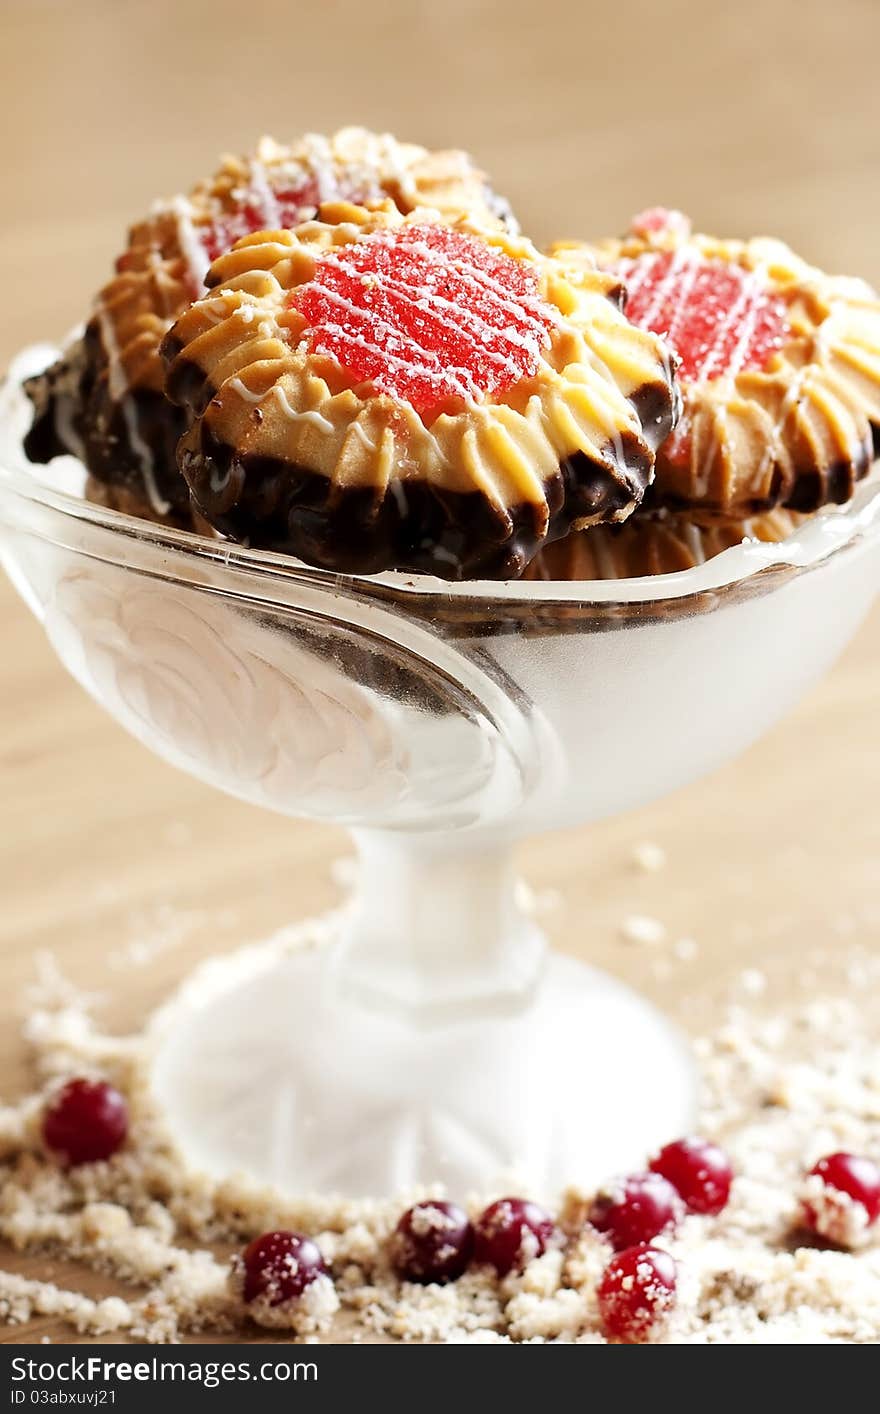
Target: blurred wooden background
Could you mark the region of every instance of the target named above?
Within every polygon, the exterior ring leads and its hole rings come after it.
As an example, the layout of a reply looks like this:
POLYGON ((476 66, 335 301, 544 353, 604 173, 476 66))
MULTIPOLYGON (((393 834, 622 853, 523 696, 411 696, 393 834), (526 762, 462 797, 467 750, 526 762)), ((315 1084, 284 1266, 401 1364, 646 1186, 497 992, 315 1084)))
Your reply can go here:
MULTIPOLYGON (((880 280, 880 5, 874 0, 743 0, 734 5, 632 0, 616 9, 587 0, 324 0, 310 7, 292 0, 1 0, 0 89, 4 160, 0 263, 3 274, 0 364, 27 341, 58 337, 81 317, 122 243, 125 226, 155 198, 188 187, 225 150, 245 150, 264 130, 284 137, 355 121, 429 144, 472 148, 537 240, 618 230, 635 209, 657 202, 683 206, 705 230, 778 233, 819 264, 880 280)), ((330 904, 337 895, 330 865, 348 847, 329 827, 283 822, 219 797, 159 763, 128 738, 66 678, 28 613, 5 584, 0 585, 0 1093, 11 1095, 27 1082, 16 1007, 39 950, 51 949, 74 978, 107 994, 110 1022, 130 1026, 199 957, 330 904)), ((843 942, 876 947, 880 922, 880 811, 875 737, 880 686, 880 619, 875 615, 832 675, 790 717, 743 758, 678 796, 598 829, 532 841, 521 853, 529 881, 564 893, 545 921, 558 946, 588 955, 645 988, 673 1011, 705 1019, 746 969, 766 969, 772 994, 832 977, 843 942), (653 949, 621 942, 620 923, 629 913, 649 913, 666 923, 670 941, 653 949), (652 876, 632 870, 631 847, 646 838, 662 843, 670 862, 652 876), (697 958, 677 956, 673 944, 684 936, 697 941, 697 958)), ((34 1272, 44 1265, 0 1251, 0 1263, 34 1272)), ((36 1339, 53 1328, 44 1322, 8 1337, 36 1339)))

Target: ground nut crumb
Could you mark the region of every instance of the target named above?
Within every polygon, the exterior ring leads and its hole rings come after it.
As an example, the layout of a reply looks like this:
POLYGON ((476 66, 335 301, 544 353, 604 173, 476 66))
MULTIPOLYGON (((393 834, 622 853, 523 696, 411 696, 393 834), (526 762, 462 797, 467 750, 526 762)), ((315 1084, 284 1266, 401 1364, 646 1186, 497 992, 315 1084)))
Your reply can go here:
POLYGON ((667 860, 666 851, 658 844, 652 841, 643 841, 635 845, 632 852, 633 863, 637 869, 647 873, 655 873, 660 871, 665 867, 667 860))
POLYGON ((620 925, 620 936, 627 942, 640 945, 657 946, 665 942, 667 935, 666 926, 659 920, 649 916, 633 914, 625 918, 620 925))
MULTIPOLYGON (((473 1343, 603 1341, 595 1292, 611 1248, 585 1221, 592 1194, 572 1187, 555 1210, 560 1240, 500 1282, 489 1268, 474 1268, 447 1286, 402 1282, 391 1268, 387 1242, 402 1213, 416 1202, 427 1204, 424 1222, 432 1222, 430 1200, 444 1196, 440 1190, 402 1194, 393 1203, 298 1197, 242 1180, 216 1182, 187 1170, 169 1142, 149 1096, 142 1039, 105 1036, 92 1020, 90 1003, 46 965, 25 1030, 38 1087, 26 1101, 0 1109, 0 1242, 21 1253, 45 1253, 99 1273, 106 1285, 125 1284, 96 1300, 63 1285, 0 1271, 0 1319, 13 1327, 35 1318, 56 1320, 83 1337, 121 1336, 130 1341, 166 1342, 207 1331, 247 1339, 262 1324, 285 1330, 293 1340, 392 1340, 473 1343), (60 1080, 82 1071, 107 1075, 126 1092, 132 1115, 132 1144, 110 1162, 60 1170, 39 1146, 39 1121, 44 1094, 60 1080), (285 1311, 246 1309, 231 1274, 231 1259, 253 1236, 279 1227, 307 1233, 317 1240, 331 1274, 310 1284, 300 1301, 285 1311)), ((819 1155, 837 1150, 880 1155, 880 1053, 861 1003, 821 996, 767 1016, 755 1013, 761 988, 741 976, 722 1024, 695 1045, 704 1084, 700 1132, 727 1147, 737 1171, 729 1205, 717 1218, 687 1217, 665 1245, 678 1263, 678 1300, 659 1339, 669 1344, 880 1343, 880 1237, 863 1223, 865 1211, 803 1177, 819 1155), (837 1244, 860 1244, 857 1251, 833 1250, 811 1242, 799 1223, 803 1200, 815 1203, 837 1244)), ((319 946, 329 933, 326 921, 297 929, 284 946, 319 946)), ((858 963, 864 991, 876 986, 880 968, 863 956, 858 963)), ((230 961, 245 977, 257 951, 245 949, 230 961)), ((498 1194, 469 1198, 472 1219, 498 1194)), ((638 926, 641 941, 658 932, 638 926)))
POLYGON ((872 1237, 867 1212, 863 1204, 855 1200, 848 1194, 825 1183, 820 1175, 808 1175, 800 1186, 798 1195, 803 1205, 808 1206, 812 1214, 815 1230, 823 1237, 841 1247, 852 1250, 864 1246, 872 1237))
POLYGON ((340 1304, 333 1281, 327 1276, 318 1275, 305 1289, 298 1299, 273 1305, 267 1300, 258 1298, 240 1311, 243 1321, 248 1318, 261 1326, 271 1329, 288 1330, 300 1337, 328 1332, 334 1317, 340 1309, 340 1304))

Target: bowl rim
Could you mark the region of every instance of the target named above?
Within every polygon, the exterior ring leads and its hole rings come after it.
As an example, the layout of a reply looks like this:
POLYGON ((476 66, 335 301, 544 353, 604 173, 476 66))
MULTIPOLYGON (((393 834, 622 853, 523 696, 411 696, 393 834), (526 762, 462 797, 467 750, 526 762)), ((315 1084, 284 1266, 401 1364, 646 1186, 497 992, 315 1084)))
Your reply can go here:
MULTIPOLYGON (((22 388, 23 379, 44 369, 61 351, 49 344, 28 347, 15 358, 0 385, 0 523, 3 497, 10 496, 43 506, 73 521, 85 522, 116 537, 154 544, 158 549, 195 560, 207 560, 270 580, 292 581, 341 594, 396 600, 400 605, 442 600, 452 607, 456 600, 495 610, 510 606, 556 606, 601 610, 613 605, 656 607, 710 592, 733 590, 769 570, 807 571, 871 533, 880 535, 880 461, 847 504, 819 509, 784 540, 770 543, 746 539, 695 567, 668 574, 616 579, 567 581, 555 580, 514 581, 480 580, 447 581, 435 577, 394 571, 371 575, 344 573, 308 565, 286 554, 260 550, 149 521, 90 502, 84 495, 52 484, 44 478, 54 473, 27 461, 22 444, 31 409, 22 388)), ((48 464, 74 480, 85 481, 86 469, 72 456, 48 464)))

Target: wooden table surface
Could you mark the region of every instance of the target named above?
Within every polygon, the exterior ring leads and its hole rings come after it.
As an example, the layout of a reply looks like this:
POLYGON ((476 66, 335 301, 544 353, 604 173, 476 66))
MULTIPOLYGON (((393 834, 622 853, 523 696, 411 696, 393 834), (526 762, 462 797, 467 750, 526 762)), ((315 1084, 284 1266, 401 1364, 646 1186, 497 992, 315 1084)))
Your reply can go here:
MULTIPOLYGON (((728 6, 634 0, 616 11, 588 0, 528 4, 521 0, 327 0, 311 8, 284 0, 79 0, 6 0, 0 10, 0 101, 6 170, 0 248, 3 288, 0 363, 26 341, 58 337, 81 317, 123 240, 124 227, 156 196, 187 187, 223 150, 247 148, 263 130, 285 136, 357 121, 430 144, 470 146, 537 240, 615 230, 638 208, 660 201, 685 207, 706 230, 778 233, 818 263, 880 280, 880 103, 876 78, 880 12, 875 0, 742 0, 728 6)), ((347 848, 343 834, 327 827, 283 821, 221 797, 155 760, 121 731, 66 677, 25 608, 6 584, 0 586, 0 1093, 11 1098, 27 1083, 17 1004, 40 950, 50 949, 73 978, 107 993, 110 1023, 133 1026, 197 958, 327 906, 337 897, 330 866, 347 848), (148 966, 112 965, 132 941, 164 931, 179 940, 148 966)), ((756 747, 710 778, 634 815, 595 828, 531 841, 522 850, 522 872, 536 885, 561 890, 562 902, 545 920, 556 944, 612 968, 673 1010, 699 1014, 747 968, 761 967, 783 992, 806 965, 821 978, 843 936, 876 947, 880 920, 880 815, 876 729, 880 682, 880 617, 875 613, 830 676, 756 747), (652 914, 700 947, 695 960, 620 942, 618 925, 632 912, 652 914), (659 841, 668 853, 668 867, 648 876, 632 869, 631 848, 641 840, 659 841)), ((0 1251, 0 1264, 38 1274, 46 1264, 0 1251)), ((42 1321, 8 1338, 33 1340, 60 1333, 42 1321)))

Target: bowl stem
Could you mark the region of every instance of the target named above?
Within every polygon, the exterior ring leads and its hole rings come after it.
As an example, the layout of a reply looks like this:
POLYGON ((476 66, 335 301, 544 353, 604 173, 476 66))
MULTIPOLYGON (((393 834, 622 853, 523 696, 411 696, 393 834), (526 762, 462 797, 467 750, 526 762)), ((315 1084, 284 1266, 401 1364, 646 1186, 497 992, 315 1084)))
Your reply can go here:
POLYGON ((398 1011, 443 1014, 467 1006, 491 1012, 526 1005, 539 979, 546 946, 544 936, 517 904, 511 842, 493 832, 458 831, 427 833, 362 830, 353 832, 359 855, 358 883, 338 954, 338 985, 365 1004, 398 1011))

